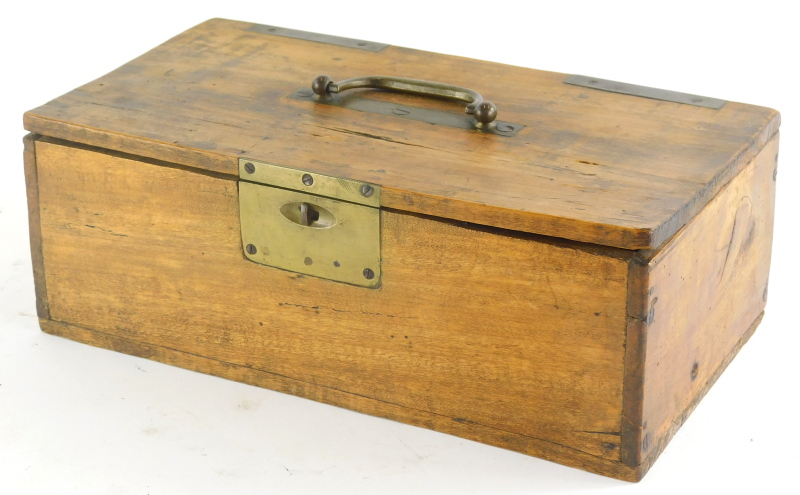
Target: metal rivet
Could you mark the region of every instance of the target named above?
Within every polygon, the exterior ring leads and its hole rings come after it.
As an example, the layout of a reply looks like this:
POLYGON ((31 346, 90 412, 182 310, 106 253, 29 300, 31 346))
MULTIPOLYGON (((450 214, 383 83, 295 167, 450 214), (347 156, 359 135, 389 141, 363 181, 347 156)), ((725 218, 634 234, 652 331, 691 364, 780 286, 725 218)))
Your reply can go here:
POLYGON ((310 186, 312 185, 314 181, 313 177, 309 174, 304 174, 302 177, 302 181, 306 186, 310 186))
POLYGON ((270 32, 274 32, 278 30, 275 28, 270 28, 266 31, 270 32))
POLYGON ((255 172, 255 167, 252 163, 248 162, 249 163, 246 163, 244 168, 247 173, 252 174, 255 172))
POLYGON ((374 194, 374 189, 371 185, 365 184, 361 186, 360 190, 361 194, 365 197, 370 197, 374 194))
POLYGON ((496 127, 497 130, 501 132, 510 132, 514 130, 513 126, 505 124, 498 124, 496 127))
POLYGON ((367 45, 367 43, 365 42, 358 42, 357 45, 362 47, 367 45))
POLYGON ((375 274, 373 270, 369 268, 365 268, 363 271, 363 275, 366 279, 370 280, 374 278, 375 276, 375 274))
POLYGON ((692 100, 691 101, 695 103, 699 103, 703 102, 703 98, 692 98, 692 100))
POLYGON ((339 261, 334 261, 333 264, 337 268, 341 266, 339 261))
POLYGON ((410 114, 410 111, 405 109, 400 108, 396 108, 392 110, 392 114, 393 113, 397 115, 406 115, 410 114))
POLYGON ((246 247, 246 251, 251 255, 255 255, 257 252, 257 248, 252 244, 248 244, 246 247))
POLYGON ((304 260, 304 264, 307 265, 311 265, 313 264, 313 260, 309 257, 306 257, 304 260))

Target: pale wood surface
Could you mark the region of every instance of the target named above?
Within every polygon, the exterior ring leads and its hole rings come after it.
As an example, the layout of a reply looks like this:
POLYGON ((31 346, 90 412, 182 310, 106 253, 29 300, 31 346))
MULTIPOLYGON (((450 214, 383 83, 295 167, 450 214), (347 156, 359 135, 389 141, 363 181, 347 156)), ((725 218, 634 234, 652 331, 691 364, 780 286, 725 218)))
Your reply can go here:
MULTIPOLYGON (((693 395, 683 400, 684 409, 674 417, 661 436, 651 441, 646 455, 636 467, 635 472, 639 480, 643 478, 656 461, 673 437, 692 413, 711 388, 733 360, 741 349, 749 340, 760 324, 764 314, 762 312, 718 364, 717 368, 710 374, 700 388, 692 391, 693 395)), ((624 440, 622 454, 626 456, 625 446, 626 442, 624 440)), ((642 441, 643 437, 636 435, 635 437, 642 441)), ((634 452, 642 448, 636 447, 634 452)), ((623 436, 628 433, 623 430, 623 436)))
MULTIPOLYGON (((162 356, 158 359, 236 379, 248 377, 263 386, 484 441, 615 476, 631 477, 629 468, 608 466, 619 458, 628 261, 631 252, 484 229, 391 211, 382 211, 383 287, 372 291, 250 263, 242 256, 235 181, 44 141, 37 142, 42 229, 51 319, 102 333, 114 342, 139 342, 132 346, 162 356)), ((114 348, 100 337, 70 337, 114 348)))
POLYGON ((40 320, 43 331, 87 344, 249 384, 307 398, 356 411, 364 411, 370 414, 512 450, 570 466, 628 481, 639 481, 643 471, 638 467, 631 467, 617 461, 585 453, 567 446, 463 420, 389 403, 247 367, 199 356, 178 350, 162 347, 50 320, 40 320))
POLYGON ((623 461, 633 464, 650 463, 671 437, 704 393, 755 328, 765 307, 772 245, 775 190, 775 172, 778 149, 777 134, 750 164, 684 229, 661 250, 653 253, 642 252, 632 261, 631 278, 629 285, 638 288, 631 292, 629 307, 628 351, 638 355, 626 371, 626 388, 623 430, 623 461))
MULTIPOLYGON (((621 95, 563 84, 564 75, 394 47, 375 53, 247 31, 251 24, 214 19, 182 34, 110 74, 26 114, 26 129, 43 134, 231 175, 235 175, 239 155, 383 185, 383 206, 499 227, 630 249, 658 247, 691 219, 755 155, 779 127, 779 115, 774 110, 731 102, 718 110, 621 95), (306 86, 321 72, 337 79, 381 73, 450 83, 474 88, 498 105, 501 119, 527 125, 514 139, 286 99, 297 88, 306 86)), ((463 106, 406 98, 404 102, 462 112, 463 106)))

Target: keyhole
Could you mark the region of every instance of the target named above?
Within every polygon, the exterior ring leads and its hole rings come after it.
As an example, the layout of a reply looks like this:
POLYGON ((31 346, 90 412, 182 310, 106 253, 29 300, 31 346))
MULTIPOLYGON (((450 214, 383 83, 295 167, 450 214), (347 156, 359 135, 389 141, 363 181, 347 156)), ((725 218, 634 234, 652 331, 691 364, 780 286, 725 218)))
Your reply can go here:
POLYGON ((302 226, 320 229, 333 227, 338 222, 332 212, 320 206, 314 204, 303 202, 290 202, 281 206, 280 211, 286 219, 302 226))
POLYGON ((305 226, 309 226, 320 219, 320 213, 311 205, 307 203, 302 203, 299 205, 300 215, 300 224, 305 226))

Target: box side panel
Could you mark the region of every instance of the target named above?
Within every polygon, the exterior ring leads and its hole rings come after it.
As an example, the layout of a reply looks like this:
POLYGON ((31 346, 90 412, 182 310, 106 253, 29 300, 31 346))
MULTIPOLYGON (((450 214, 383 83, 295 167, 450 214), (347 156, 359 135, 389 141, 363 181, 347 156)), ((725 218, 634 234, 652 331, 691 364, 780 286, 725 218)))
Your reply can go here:
MULTIPOLYGON (((627 259, 617 250, 616 257, 574 244, 564 245, 390 211, 382 211, 382 288, 370 290, 292 273, 248 262, 241 251, 237 182, 51 142, 38 142, 45 265, 48 277, 51 320, 104 335, 93 343, 126 351, 127 344, 175 351, 214 360, 215 373, 238 380, 247 371, 272 378, 260 381, 264 386, 485 441, 472 430, 493 431, 490 443, 584 467, 582 459, 593 458, 613 476, 609 462, 618 461, 624 348, 627 259), (352 404, 342 399, 328 400, 329 394, 349 394, 352 404), (378 406, 402 410, 407 412, 388 414, 378 406)), ((79 340, 92 340, 79 333, 60 332, 79 340)), ((182 358, 162 357, 183 366, 182 358)))
POLYGON ((775 172, 778 149, 777 133, 751 163, 686 227, 663 248, 640 262, 632 261, 631 275, 640 277, 636 294, 629 295, 629 341, 639 341, 639 364, 630 367, 631 375, 626 375, 626 386, 632 387, 626 395, 623 415, 633 421, 625 422, 622 460, 631 465, 644 464, 646 470, 755 329, 765 307, 772 245, 775 189, 775 172))
POLYGON ((42 240, 40 214, 38 176, 35 146, 35 142, 38 136, 34 134, 29 134, 23 138, 24 150, 24 170, 26 185, 29 225, 29 238, 34 279, 37 315, 41 318, 49 318, 49 310, 47 297, 45 275, 42 250, 42 240))

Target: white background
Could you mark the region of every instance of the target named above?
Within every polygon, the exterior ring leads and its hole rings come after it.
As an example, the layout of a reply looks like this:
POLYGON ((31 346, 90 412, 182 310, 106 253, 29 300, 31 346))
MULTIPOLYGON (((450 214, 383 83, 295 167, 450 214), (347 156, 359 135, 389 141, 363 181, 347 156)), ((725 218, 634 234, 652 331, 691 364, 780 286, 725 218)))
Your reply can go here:
POLYGON ((91 2, 73 1, 4 4, 0 34, 0 306, 0 494, 162 494, 347 493, 351 494, 628 493, 798 493, 798 370, 799 351, 797 238, 799 191, 798 15, 789 2, 557 2, 488 1, 467 6, 464 2, 289 1, 91 2), (465 440, 76 343, 41 333, 37 324, 29 254, 22 156, 22 113, 106 73, 178 33, 214 16, 333 34, 559 72, 583 74, 773 107, 782 112, 776 228, 769 301, 763 324, 674 439, 642 483, 625 483, 465 440))

